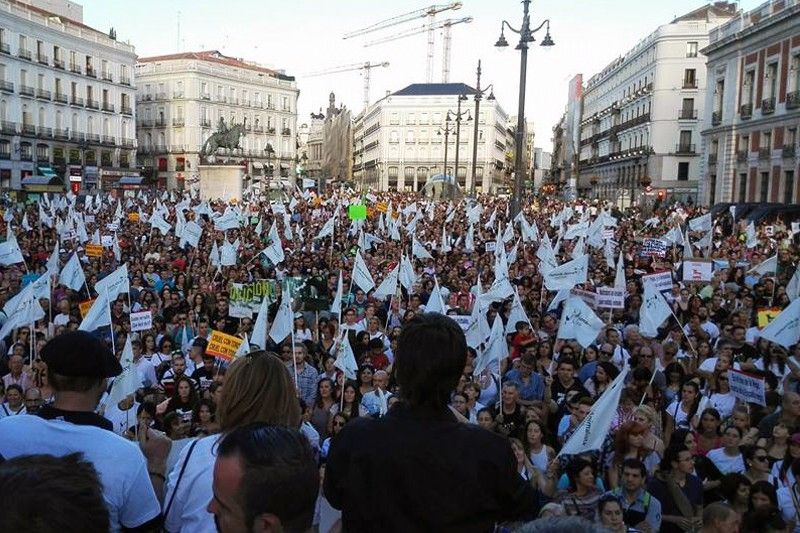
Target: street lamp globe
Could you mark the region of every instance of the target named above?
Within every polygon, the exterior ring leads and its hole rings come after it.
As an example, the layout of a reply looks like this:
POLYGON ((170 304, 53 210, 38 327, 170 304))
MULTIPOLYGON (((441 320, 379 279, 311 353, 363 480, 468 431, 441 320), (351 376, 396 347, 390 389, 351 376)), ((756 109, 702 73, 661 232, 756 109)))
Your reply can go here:
POLYGON ((501 27, 501 34, 494 46, 500 48, 508 47, 508 43, 504 35, 504 31, 501 27))

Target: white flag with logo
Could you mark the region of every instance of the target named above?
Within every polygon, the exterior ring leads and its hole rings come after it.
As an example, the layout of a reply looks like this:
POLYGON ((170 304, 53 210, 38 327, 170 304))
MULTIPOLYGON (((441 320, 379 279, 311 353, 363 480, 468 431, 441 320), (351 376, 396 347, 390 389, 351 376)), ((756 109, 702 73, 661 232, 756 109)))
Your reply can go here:
POLYGON ((539 270, 544 274, 549 271, 558 267, 558 263, 548 234, 546 232, 541 240, 536 253, 537 258, 540 260, 539 270))
POLYGON ((401 258, 399 274, 399 281, 404 288, 405 288, 410 294, 416 281, 417 277, 412 264, 408 257, 402 254, 401 258))
POLYGON ((474 228, 471 223, 469 227, 466 234, 464 243, 465 251, 470 252, 475 252, 474 237, 474 228))
POLYGON ((777 262, 778 256, 776 254, 761 263, 748 271, 748 273, 756 273, 762 276, 770 274, 775 274, 777 270, 777 262))
POLYGON ((752 249, 750 248, 754 248, 758 245, 758 241, 755 226, 752 220, 748 225, 746 231, 746 247, 752 249))
POLYGON ((75 291, 80 291, 86 283, 84 273, 79 259, 77 253, 74 252, 62 269, 59 276, 59 283, 75 291))
POLYGON ((434 259, 431 255, 427 250, 416 238, 417 237, 412 237, 412 257, 416 257, 422 259, 434 259))
POLYGON ((479 375, 488 367, 492 372, 497 368, 499 371, 500 363, 503 359, 508 358, 509 353, 501 317, 498 313, 495 318, 484 350, 480 352, 475 362, 474 375, 479 375))
POLYGON ((239 218, 236 212, 231 209, 227 209, 224 214, 214 219, 214 225, 216 230, 220 231, 224 231, 239 228, 239 218))
POLYGON ((276 343, 280 343, 293 332, 293 315, 291 301, 288 290, 284 287, 281 302, 277 314, 269 332, 269 337, 276 343))
POLYGON ((342 311, 343 289, 343 280, 341 270, 338 277, 337 290, 333 301, 330 308, 330 312, 336 315, 340 315, 342 311))
POLYGON ((31 326, 37 321, 45 317, 45 312, 40 303, 33 290, 22 290, 23 297, 19 299, 11 315, 10 314, 0 330, 0 338, 4 338, 12 332, 15 328, 26 326, 31 326))
POLYGON ((352 277, 353 283, 367 293, 375 287, 375 283, 363 258, 359 250, 357 250, 354 262, 352 277))
POLYGON ((555 291, 562 289, 572 289, 575 285, 587 282, 589 256, 585 255, 577 259, 574 259, 544 273, 545 283, 548 290, 555 291))
POLYGON ((348 338, 347 331, 343 331, 338 343, 336 358, 334 366, 342 371, 347 379, 352 380, 356 379, 358 368, 353 351, 348 338))
POLYGON ((425 313, 434 313, 445 314, 446 310, 444 302, 442 298, 440 288, 438 282, 438 278, 434 275, 434 288, 431 292, 427 303, 425 306, 425 313))
POLYGON ((115 406, 130 395, 135 393, 142 385, 141 377, 133 360, 133 354, 131 336, 128 334, 120 359, 120 364, 123 370, 114 380, 106 402, 106 406, 115 406))
POLYGON ((321 230, 314 240, 319 240, 324 238, 333 234, 335 221, 335 216, 326 221, 321 230))
POLYGON ((9 236, 6 241, 0 244, 0 265, 6 266, 20 263, 24 263, 24 259, 21 250, 17 241, 10 229, 10 223, 9 226, 9 236))
POLYGON ((796 299, 771 321, 760 333, 760 337, 780 345, 788 349, 800 341, 800 299, 796 299))
POLYGON ((110 326, 112 322, 111 316, 110 305, 109 301, 105 293, 100 293, 92 305, 87 314, 79 326, 79 330, 84 331, 91 332, 103 326, 110 326))
POLYGON ((688 224, 691 231, 711 231, 712 227, 712 217, 711 213, 708 213, 699 217, 689 220, 688 224))
POLYGON ((653 283, 645 283, 644 288, 643 301, 640 310, 640 320, 639 327, 641 335, 652 338, 658 337, 658 329, 663 323, 672 313, 669 305, 653 283))
POLYGON ((786 287, 786 293, 791 302, 799 298, 800 298, 800 268, 797 268, 794 273, 792 277, 786 287))
POLYGON ((532 326, 528 318, 517 291, 515 290, 511 309, 508 318, 505 333, 508 334, 516 333, 516 324, 519 322, 525 322, 532 328, 532 326))
POLYGON ((593 344, 604 327, 604 323, 584 301, 579 296, 571 296, 566 301, 562 314, 557 338, 568 339, 575 339, 585 348, 593 344))
POLYGON ((193 220, 188 222, 184 225, 180 240, 180 247, 183 247, 187 243, 191 245, 192 247, 197 248, 203 231, 202 227, 193 220))
POLYGON ((285 256, 280 238, 275 221, 273 221, 268 234, 269 245, 260 252, 265 255, 273 265, 277 265, 285 260, 285 256))
POLYGON ((626 365, 612 383, 594 404, 586 417, 576 429, 564 445, 558 455, 574 455, 589 451, 601 449, 609 433, 611 422, 616 415, 621 393, 625 385, 625 379, 630 368, 626 365))
POLYGON ((254 324, 250 340, 251 344, 257 345, 259 349, 263 350, 266 348, 268 315, 269 299, 265 296, 264 296, 260 305, 257 318, 254 324))
POLYGON ((396 292, 399 278, 400 266, 399 262, 384 279, 374 292, 373 297, 380 301, 385 300, 386 297, 394 295, 396 292))
POLYGON ((95 289, 98 294, 103 293, 112 301, 116 299, 119 294, 126 294, 130 292, 128 268, 126 263, 119 267, 113 272, 95 283, 95 289))

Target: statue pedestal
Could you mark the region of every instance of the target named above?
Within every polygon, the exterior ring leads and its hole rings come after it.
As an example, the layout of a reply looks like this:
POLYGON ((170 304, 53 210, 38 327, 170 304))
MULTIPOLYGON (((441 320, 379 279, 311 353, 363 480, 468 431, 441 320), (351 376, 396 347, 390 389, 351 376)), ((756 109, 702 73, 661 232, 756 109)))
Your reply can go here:
POLYGON ((199 165, 199 185, 200 195, 203 200, 214 200, 221 199, 227 202, 233 199, 240 201, 242 198, 244 178, 246 171, 246 167, 237 165, 199 165))

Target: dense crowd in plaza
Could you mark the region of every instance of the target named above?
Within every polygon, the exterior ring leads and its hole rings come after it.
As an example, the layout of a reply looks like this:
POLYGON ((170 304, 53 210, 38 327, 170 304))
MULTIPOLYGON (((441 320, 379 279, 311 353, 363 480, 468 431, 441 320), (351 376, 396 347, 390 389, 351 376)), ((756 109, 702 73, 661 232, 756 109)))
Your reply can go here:
POLYGON ((49 195, 27 205, 5 201, 0 248, 0 399, 0 530, 9 531, 36 519, 68 531, 308 531, 469 531, 516 530, 579 516, 572 531, 713 532, 800 532, 800 289, 798 221, 772 216, 751 221, 733 208, 716 213, 691 205, 645 205, 624 210, 596 201, 527 196, 520 214, 511 213, 508 199, 492 196, 433 201, 410 193, 360 193, 344 188, 321 193, 293 189, 272 200, 209 201, 189 193, 142 191, 116 199, 108 195, 49 195))

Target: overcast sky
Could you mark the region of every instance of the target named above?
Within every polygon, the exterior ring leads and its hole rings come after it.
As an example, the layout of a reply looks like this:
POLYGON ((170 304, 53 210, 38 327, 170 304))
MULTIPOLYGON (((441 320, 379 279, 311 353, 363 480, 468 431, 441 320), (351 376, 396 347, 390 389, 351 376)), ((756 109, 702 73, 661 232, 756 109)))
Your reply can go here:
MULTIPOLYGON (((337 99, 357 113, 362 109, 363 82, 358 71, 315 77, 301 75, 352 63, 389 61, 390 67, 372 70, 371 101, 415 82, 425 82, 427 40, 425 33, 381 45, 363 48, 364 42, 423 26, 422 18, 356 39, 342 40, 343 34, 388 18, 424 8, 435 2, 446 4, 448 0, 136 0, 82 0, 85 23, 103 31, 115 26, 119 40, 132 42, 140 56, 146 56, 214 48, 227 55, 254 60, 296 76, 300 91, 298 123, 307 122, 309 113, 327 105, 329 91, 335 91, 337 99)), ((536 145, 550 151, 552 128, 564 110, 569 78, 580 72, 587 79, 659 26, 706 3, 696 0, 540 0, 532 2, 532 25, 550 18, 554 47, 544 48, 534 45, 529 53, 526 98, 526 116, 534 121, 536 145)), ((515 50, 516 36, 506 31, 510 47, 501 50, 494 47, 503 18, 518 29, 523 13, 519 0, 464 0, 462 9, 438 14, 437 19, 473 17, 473 23, 453 26, 450 82, 462 81, 474 86, 477 61, 481 58, 483 67, 482 86, 493 83, 498 101, 510 115, 516 115, 519 89, 519 52, 515 50)), ((441 81, 442 38, 439 30, 436 41, 434 82, 441 81)), ((742 0, 740 4, 746 11, 761 5, 759 0, 742 0)), ((542 41, 544 29, 535 36, 542 41)))

